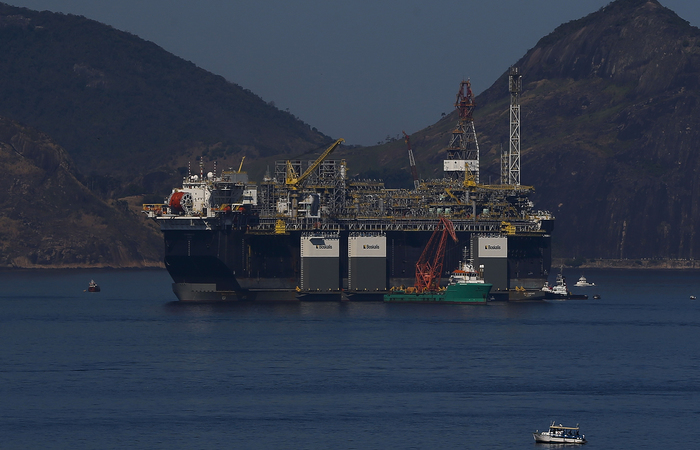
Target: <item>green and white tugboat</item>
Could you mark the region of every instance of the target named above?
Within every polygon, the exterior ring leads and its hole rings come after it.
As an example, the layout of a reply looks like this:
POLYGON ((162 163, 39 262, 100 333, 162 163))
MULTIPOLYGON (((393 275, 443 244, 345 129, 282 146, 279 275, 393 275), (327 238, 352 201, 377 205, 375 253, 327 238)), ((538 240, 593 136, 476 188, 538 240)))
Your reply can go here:
POLYGON ((472 262, 461 262, 459 268, 452 272, 446 287, 440 287, 440 275, 442 271, 443 260, 448 236, 457 241, 452 222, 441 216, 440 221, 416 265, 416 281, 415 286, 404 288, 392 288, 390 293, 384 295, 384 302, 435 303, 464 304, 486 304, 492 285, 484 281, 483 274, 476 271, 472 262))
POLYGON ((459 304, 486 304, 492 284, 484 282, 483 278, 474 268, 470 262, 462 262, 458 270, 452 272, 447 286, 436 291, 428 291, 418 292, 415 287, 411 287, 403 289, 399 288, 393 288, 391 292, 384 295, 384 302, 442 303, 459 304))

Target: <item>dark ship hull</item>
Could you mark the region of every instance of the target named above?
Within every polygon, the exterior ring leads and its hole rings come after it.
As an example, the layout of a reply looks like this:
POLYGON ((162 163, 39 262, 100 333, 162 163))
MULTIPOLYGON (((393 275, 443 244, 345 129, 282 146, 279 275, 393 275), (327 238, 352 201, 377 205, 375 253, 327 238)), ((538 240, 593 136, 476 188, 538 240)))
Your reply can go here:
MULTIPOLYGON (((254 301, 335 300, 380 300, 391 286, 411 286, 415 281, 415 266, 423 250, 433 231, 390 231, 358 234, 347 230, 331 232, 295 231, 275 235, 249 233, 246 226, 227 228, 218 226, 213 222, 207 229, 165 230, 165 266, 174 280, 173 289, 178 299, 186 301, 254 301), (337 253, 330 256, 305 257, 302 247, 313 240, 315 236, 321 236, 332 247, 337 247, 337 253), (376 258, 352 254, 349 242, 359 239, 371 239, 382 253, 376 258)), ((490 269, 487 262, 486 279, 494 283, 494 291, 503 293, 513 288, 539 289, 545 282, 551 266, 550 235, 507 237, 508 257, 500 266, 490 269)), ((449 243, 445 256, 445 267, 456 267, 464 257, 465 247, 474 247, 475 232, 457 232, 459 243, 449 243)))

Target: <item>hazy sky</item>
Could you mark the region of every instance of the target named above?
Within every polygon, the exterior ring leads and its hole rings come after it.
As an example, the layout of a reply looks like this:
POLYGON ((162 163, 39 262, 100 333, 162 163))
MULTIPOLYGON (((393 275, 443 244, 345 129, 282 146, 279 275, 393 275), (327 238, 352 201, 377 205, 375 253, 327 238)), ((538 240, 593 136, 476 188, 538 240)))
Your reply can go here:
MULTIPOLYGON (((293 0, 1 0, 16 6, 82 15, 154 42, 166 50, 253 92, 334 138, 344 137, 348 144, 370 145, 405 131, 409 134, 434 123, 452 110, 461 79, 470 77, 475 94, 483 91, 542 38, 561 24, 584 16, 611 2, 604 0, 293 0)), ((700 26, 700 0, 659 0, 694 26, 700 26)))

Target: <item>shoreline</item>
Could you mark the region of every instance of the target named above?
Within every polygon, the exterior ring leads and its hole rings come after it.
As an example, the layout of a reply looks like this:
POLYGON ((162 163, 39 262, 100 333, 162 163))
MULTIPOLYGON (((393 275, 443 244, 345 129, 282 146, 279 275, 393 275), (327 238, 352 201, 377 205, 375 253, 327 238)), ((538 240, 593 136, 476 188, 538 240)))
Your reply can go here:
MULTIPOLYGON (((686 270, 700 270, 700 260, 651 259, 592 259, 582 260, 567 258, 552 258, 552 270, 560 267, 568 269, 627 269, 686 270)), ((20 265, 16 264, 0 267, 0 271, 25 270, 155 270, 165 270, 164 262, 145 262, 140 264, 126 265, 96 264, 37 265, 20 265)))
POLYGON ((102 270, 165 270, 165 266, 163 262, 157 263, 146 263, 130 265, 91 264, 86 264, 80 265, 76 264, 64 265, 29 265, 25 266, 21 265, 11 265, 0 267, 0 271, 27 270, 102 270))
POLYGON ((671 259, 593 259, 579 260, 567 258, 552 258, 552 270, 558 267, 570 269, 635 269, 658 270, 700 270, 700 260, 689 260, 685 259, 681 260, 671 259))

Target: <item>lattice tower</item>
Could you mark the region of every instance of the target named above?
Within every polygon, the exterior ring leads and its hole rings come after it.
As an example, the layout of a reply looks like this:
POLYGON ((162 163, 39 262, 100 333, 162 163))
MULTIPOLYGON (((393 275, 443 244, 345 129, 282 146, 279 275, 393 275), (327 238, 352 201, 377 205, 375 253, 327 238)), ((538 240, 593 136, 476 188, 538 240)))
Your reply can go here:
POLYGON ((505 149, 502 143, 500 147, 501 161, 501 174, 500 181, 501 185, 509 185, 509 155, 510 151, 509 150, 510 146, 505 149))
POLYGON ((511 102, 510 103, 510 143, 508 159, 508 184, 518 187, 521 183, 521 165, 520 152, 521 148, 520 139, 520 93, 522 89, 522 79, 518 68, 511 66, 509 76, 509 86, 511 102))

